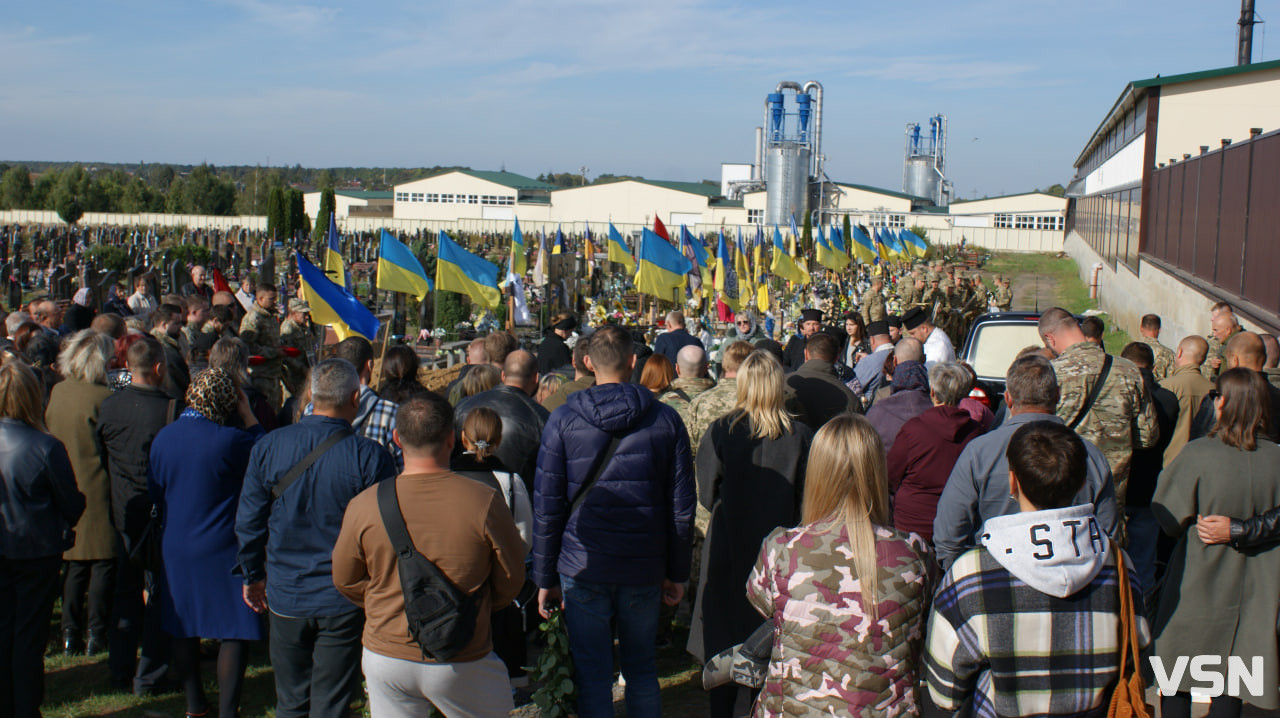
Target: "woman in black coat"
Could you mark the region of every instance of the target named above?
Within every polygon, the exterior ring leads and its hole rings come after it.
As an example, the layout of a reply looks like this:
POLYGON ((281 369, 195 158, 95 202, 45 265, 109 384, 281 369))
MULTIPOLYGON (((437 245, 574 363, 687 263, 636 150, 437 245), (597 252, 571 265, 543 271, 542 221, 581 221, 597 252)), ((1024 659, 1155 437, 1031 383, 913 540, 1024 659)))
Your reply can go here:
MULTIPOLYGON (((758 351, 747 356, 737 373, 737 399, 734 409, 710 425, 700 442, 696 459, 699 502, 712 513, 702 557, 702 562, 688 648, 701 661, 743 641, 762 623, 759 615, 749 602, 744 587, 759 554, 761 543, 777 526, 793 527, 799 522, 806 460, 814 432, 807 426, 794 420, 785 408, 783 366, 770 354, 758 351)), ((732 684, 709 691, 713 718, 733 715, 739 689, 732 684)))
POLYGON ((577 325, 576 319, 572 314, 564 313, 555 317, 546 336, 537 351, 538 370, 541 375, 549 374, 559 369, 572 365, 572 352, 565 340, 571 336, 573 330, 577 325))
POLYGON ((74 527, 85 509, 86 499, 78 489, 69 457, 62 443, 48 433, 44 421, 44 388, 34 372, 20 361, 11 360, 0 367, 0 527, 0 626, 7 652, 0 660, 8 674, 0 684, 0 715, 27 718, 40 715, 39 707, 43 699, 43 657, 48 640, 52 609, 60 587, 61 554, 74 544, 74 527))

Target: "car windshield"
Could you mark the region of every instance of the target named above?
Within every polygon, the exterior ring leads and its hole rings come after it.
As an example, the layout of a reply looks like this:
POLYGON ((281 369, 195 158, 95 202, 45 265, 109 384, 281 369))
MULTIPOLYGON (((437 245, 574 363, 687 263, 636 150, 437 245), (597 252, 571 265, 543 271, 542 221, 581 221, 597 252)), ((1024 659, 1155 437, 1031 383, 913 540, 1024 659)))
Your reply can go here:
POLYGON ((1009 323, 984 323, 979 325, 974 335, 966 358, 978 376, 984 378, 1004 378, 1010 365, 1023 348, 1043 345, 1036 321, 1020 321, 1009 323))

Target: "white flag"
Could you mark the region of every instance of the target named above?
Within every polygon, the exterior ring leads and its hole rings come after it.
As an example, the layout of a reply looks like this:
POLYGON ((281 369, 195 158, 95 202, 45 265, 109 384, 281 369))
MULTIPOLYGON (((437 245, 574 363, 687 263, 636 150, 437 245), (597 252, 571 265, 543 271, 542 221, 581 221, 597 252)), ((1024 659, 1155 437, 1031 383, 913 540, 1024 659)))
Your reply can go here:
POLYGON ((515 314, 513 320, 514 324, 518 326, 530 326, 534 324, 527 303, 524 291, 522 278, 509 273, 507 279, 511 286, 514 293, 514 310, 515 314))

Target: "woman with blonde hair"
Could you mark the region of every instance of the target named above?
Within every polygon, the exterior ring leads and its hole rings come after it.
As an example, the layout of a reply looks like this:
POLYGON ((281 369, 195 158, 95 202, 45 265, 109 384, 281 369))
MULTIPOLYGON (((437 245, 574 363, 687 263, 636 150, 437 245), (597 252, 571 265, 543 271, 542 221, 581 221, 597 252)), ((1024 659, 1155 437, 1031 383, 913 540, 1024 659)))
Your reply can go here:
POLYGON ((39 706, 43 699, 43 663, 53 606, 57 595, 62 552, 73 545, 73 529, 85 507, 85 498, 77 488, 72 466, 62 443, 45 432, 42 382, 28 366, 13 358, 0 365, 0 526, 0 623, 0 635, 4 636, 4 652, 0 659, 6 673, 0 684, 0 715, 28 718, 40 715, 39 706))
MULTIPOLYGON (((271 431, 279 427, 279 419, 266 396, 253 384, 249 373, 250 359, 250 351, 247 344, 237 337, 223 337, 216 342, 210 350, 208 360, 208 369, 218 368, 226 371, 245 394, 256 419, 264 431, 271 431)), ((237 414, 231 417, 231 426, 242 429, 247 427, 237 414)))
POLYGON ((114 587, 117 537, 111 516, 110 482, 97 431, 98 417, 102 402, 112 393, 107 384, 107 366, 114 353, 114 344, 109 336, 86 329, 72 335, 58 356, 57 366, 64 379, 53 387, 45 417, 50 433, 66 447, 79 489, 86 498, 86 509, 76 527, 75 545, 62 556, 68 562, 63 596, 62 619, 65 653, 93 655, 107 650, 110 605, 114 587))
MULTIPOLYGON (((735 406, 728 414, 712 422, 699 443, 696 460, 699 502, 710 512, 688 650, 702 660, 745 640, 761 623, 742 590, 758 554, 761 541, 777 528, 795 526, 800 517, 806 461, 813 435, 811 428, 795 420, 784 408, 784 378, 781 364, 770 354, 757 350, 746 356, 737 372, 735 406)), ((711 716, 732 716, 740 691, 732 684, 710 690, 711 716)))
POLYGON ((919 654, 924 641, 930 585, 927 574, 931 559, 925 543, 919 536, 894 529, 890 523, 884 446, 877 432, 864 417, 847 413, 831 420, 814 436, 805 477, 802 525, 794 529, 778 529, 766 538, 746 586, 750 603, 774 624, 774 640, 768 672, 755 712, 756 716, 877 715, 917 715, 916 690, 919 654))

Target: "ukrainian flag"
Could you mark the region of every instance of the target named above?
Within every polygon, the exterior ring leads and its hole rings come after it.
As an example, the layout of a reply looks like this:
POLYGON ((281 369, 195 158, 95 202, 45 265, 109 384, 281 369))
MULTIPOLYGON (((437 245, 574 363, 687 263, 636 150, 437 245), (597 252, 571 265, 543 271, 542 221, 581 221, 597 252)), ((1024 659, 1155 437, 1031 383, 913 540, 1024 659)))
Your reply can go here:
POLYGON ((416 296, 420 300, 424 299, 427 293, 434 290, 433 282, 427 276, 420 262, 410 249, 383 228, 381 235, 381 241, 377 265, 376 287, 381 290, 400 292, 416 296))
POLYGON ((724 234, 723 230, 719 232, 714 283, 714 287, 719 296, 719 300, 735 312, 741 311, 740 290, 740 277, 736 272, 724 234))
POLYGON ((501 301, 501 293, 497 284, 498 267, 484 259, 469 252, 453 241, 444 231, 440 230, 438 236, 439 249, 438 254, 436 284, 440 289, 468 295, 472 300, 489 309, 496 309, 501 301))
POLYGON ((852 237, 851 246, 853 256, 860 262, 866 264, 873 264, 877 258, 877 249, 872 239, 858 226, 851 227, 852 237))
POLYGON ((687 274, 691 271, 694 264, 675 247, 647 228, 642 231, 639 252, 639 267, 635 282, 638 291, 666 300, 672 300, 677 290, 684 288, 687 274))
POLYGON ((300 252, 296 256, 298 268, 301 294, 309 304, 313 321, 317 324, 332 326, 340 341, 352 336, 361 336, 370 341, 375 341, 380 325, 379 320, 359 301, 342 287, 332 281, 300 252))
POLYGON ((830 243, 836 251, 847 257, 849 253, 844 242, 842 230, 837 226, 831 225, 830 243))
POLYGON ((622 264, 627 268, 628 274, 634 275, 637 270, 635 258, 625 244, 621 235, 610 221, 609 226, 607 247, 608 261, 622 264))
POLYGON ((510 274, 522 279, 527 271, 527 263, 526 250, 517 217, 515 221, 510 252, 510 261, 509 268, 510 274))
MULTIPOLYGON (((841 271, 848 263, 850 259, 842 252, 837 252, 828 241, 823 228, 819 225, 817 237, 817 261, 823 266, 834 271, 841 271)), ((834 227, 831 233, 834 239, 835 232, 834 227)))
POLYGON ((559 224, 557 228, 554 242, 552 252, 553 255, 561 255, 564 251, 564 238, 559 224))
POLYGON ((336 282, 340 280, 347 291, 351 291, 352 287, 351 279, 345 268, 340 249, 340 236, 337 230, 335 214, 331 212, 324 260, 325 274, 336 282))
POLYGON ((794 283, 803 284, 807 281, 807 277, 788 252, 779 229, 775 224, 773 255, 771 266, 771 272, 776 275, 794 283))
POLYGON ((711 294, 711 288, 714 282, 709 264, 709 256, 700 238, 695 239, 685 225, 681 225, 681 241, 683 246, 688 248, 688 252, 684 252, 687 258, 691 254, 699 270, 697 277, 701 287, 693 287, 693 289, 701 289, 702 293, 709 298, 711 294))
POLYGON ((913 256, 922 259, 927 255, 928 249, 928 243, 924 238, 909 230, 901 230, 900 237, 903 243, 913 256))

